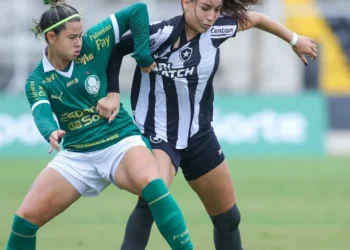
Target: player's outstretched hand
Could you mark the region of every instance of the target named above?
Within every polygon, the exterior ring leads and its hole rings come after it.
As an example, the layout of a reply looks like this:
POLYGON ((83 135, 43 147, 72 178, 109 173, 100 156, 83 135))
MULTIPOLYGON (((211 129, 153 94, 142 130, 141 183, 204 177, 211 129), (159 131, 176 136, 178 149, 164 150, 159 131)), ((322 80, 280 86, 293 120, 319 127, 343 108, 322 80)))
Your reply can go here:
POLYGON ((310 57, 313 61, 318 55, 318 51, 316 43, 313 40, 313 39, 307 37, 299 36, 298 40, 295 46, 292 47, 293 50, 303 62, 307 67, 308 62, 306 58, 306 55, 310 57))
POLYGON ((143 72, 145 73, 149 73, 158 65, 154 62, 149 66, 145 68, 141 67, 140 67, 143 72))
POLYGON ((52 132, 49 138, 50 148, 48 152, 50 154, 55 148, 58 152, 60 149, 60 148, 59 144, 62 138, 66 133, 64 130, 56 130, 52 132))
POLYGON ((100 99, 98 102, 96 109, 100 116, 105 118, 108 119, 109 123, 111 123, 115 118, 119 112, 120 106, 120 94, 118 93, 108 93, 106 97, 100 99))

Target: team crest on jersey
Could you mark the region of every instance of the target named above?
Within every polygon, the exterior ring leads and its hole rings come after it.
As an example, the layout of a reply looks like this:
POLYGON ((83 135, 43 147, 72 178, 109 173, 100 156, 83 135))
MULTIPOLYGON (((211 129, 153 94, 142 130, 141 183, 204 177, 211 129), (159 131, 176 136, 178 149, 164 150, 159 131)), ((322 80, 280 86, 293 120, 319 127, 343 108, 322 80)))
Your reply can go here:
POLYGON ((85 87, 88 93, 92 95, 97 95, 99 91, 100 87, 100 81, 99 77, 95 75, 90 75, 85 81, 85 87))
POLYGON ((155 144, 157 144, 163 141, 162 140, 162 139, 158 137, 151 136, 149 137, 151 142, 155 144))
POLYGON ((192 52, 193 51, 192 48, 187 47, 182 49, 179 52, 180 59, 184 62, 188 61, 191 58, 192 52))

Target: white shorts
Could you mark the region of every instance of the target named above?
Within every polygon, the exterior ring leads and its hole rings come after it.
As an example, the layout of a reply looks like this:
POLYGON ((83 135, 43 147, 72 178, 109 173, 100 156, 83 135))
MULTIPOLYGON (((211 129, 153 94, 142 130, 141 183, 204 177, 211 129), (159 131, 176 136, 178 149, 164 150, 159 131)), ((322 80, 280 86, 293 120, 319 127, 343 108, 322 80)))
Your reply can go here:
POLYGON ((55 169, 63 175, 79 192, 83 196, 96 196, 111 183, 114 183, 114 174, 124 155, 129 149, 135 146, 147 146, 140 135, 133 136, 130 136, 120 141, 116 144, 104 149, 90 152, 72 152, 65 150, 59 152, 55 157, 47 166, 55 169))

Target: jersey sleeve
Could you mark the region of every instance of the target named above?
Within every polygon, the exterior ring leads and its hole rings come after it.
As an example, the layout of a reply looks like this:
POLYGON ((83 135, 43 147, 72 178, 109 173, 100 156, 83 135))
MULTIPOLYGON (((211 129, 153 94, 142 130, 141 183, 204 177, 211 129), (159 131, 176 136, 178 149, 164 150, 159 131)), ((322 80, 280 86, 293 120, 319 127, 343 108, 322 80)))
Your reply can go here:
POLYGON ((210 30, 210 36, 214 47, 218 47, 225 41, 229 38, 234 37, 235 37, 238 29, 238 19, 227 16, 220 16, 210 30))
POLYGON ((53 116, 49 99, 47 92, 42 84, 41 86, 41 81, 37 79, 33 78, 28 78, 25 86, 25 90, 28 101, 32 110, 32 114, 36 125, 39 131, 47 142, 52 132, 58 129, 58 126, 53 116))
POLYGON ((135 42, 135 52, 133 56, 140 67, 146 67, 150 65, 154 62, 148 45, 149 37, 148 27, 149 23, 148 14, 146 5, 142 3, 138 3, 132 5, 113 14, 98 24, 89 29, 84 36, 84 45, 88 46, 93 53, 95 58, 98 58, 98 63, 106 69, 110 55, 115 44, 119 42, 120 38, 126 31, 130 30, 135 42))
POLYGON ((176 17, 169 20, 165 20, 152 23, 151 24, 149 30, 150 28, 150 40, 149 42, 150 48, 152 52, 156 51, 159 47, 170 39, 173 34, 173 30, 176 25, 178 25, 181 17, 176 17))

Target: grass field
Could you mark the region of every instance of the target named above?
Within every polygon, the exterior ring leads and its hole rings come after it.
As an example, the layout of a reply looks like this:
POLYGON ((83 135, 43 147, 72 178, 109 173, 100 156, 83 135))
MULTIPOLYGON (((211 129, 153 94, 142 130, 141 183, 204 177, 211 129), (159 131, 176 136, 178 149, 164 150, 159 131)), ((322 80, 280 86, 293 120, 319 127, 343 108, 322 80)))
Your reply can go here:
MULTIPOLYGON (((229 161, 235 182, 238 203, 242 214, 241 231, 245 250, 350 250, 350 158, 312 158, 280 159, 238 159, 229 161)), ((119 249, 126 221, 137 198, 111 186, 96 198, 83 198, 62 214, 39 231, 37 241, 39 250, 54 250, 58 249, 71 250, 81 249, 88 250, 119 249)), ((47 161, 0 161, 0 192, 1 196, 0 215, 0 249, 4 249, 12 222, 12 218, 24 195, 34 179, 47 161)), ((213 250, 211 221, 206 214, 199 200, 184 181, 180 172, 171 189, 185 215, 196 250, 213 250)), ((154 250, 169 249, 155 227, 147 249, 154 250)))

